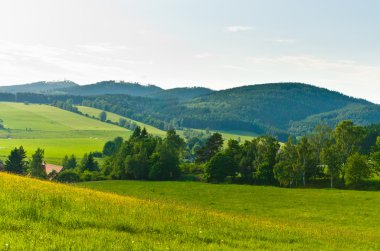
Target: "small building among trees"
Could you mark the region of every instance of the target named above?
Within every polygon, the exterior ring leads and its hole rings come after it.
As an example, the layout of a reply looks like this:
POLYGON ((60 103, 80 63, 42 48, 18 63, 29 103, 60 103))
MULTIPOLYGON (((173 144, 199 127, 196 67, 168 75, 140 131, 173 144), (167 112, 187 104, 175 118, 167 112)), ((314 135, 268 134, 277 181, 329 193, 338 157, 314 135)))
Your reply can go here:
POLYGON ((63 167, 58 165, 51 164, 43 162, 43 167, 45 171, 46 175, 49 179, 53 179, 56 175, 62 171, 63 167))

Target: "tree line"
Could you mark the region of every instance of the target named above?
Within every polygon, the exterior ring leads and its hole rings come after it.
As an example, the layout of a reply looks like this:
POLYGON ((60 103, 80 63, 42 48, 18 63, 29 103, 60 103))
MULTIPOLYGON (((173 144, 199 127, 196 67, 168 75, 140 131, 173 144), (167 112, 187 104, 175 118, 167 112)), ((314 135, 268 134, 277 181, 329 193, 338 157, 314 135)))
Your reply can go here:
MULTIPOLYGON (((278 184, 285 187, 300 186, 307 186, 309 182, 316 183, 322 183, 328 180, 330 188, 335 187, 360 188, 368 185, 364 181, 371 177, 378 177, 380 169, 380 137, 375 138, 376 142, 366 149, 368 138, 365 128, 357 125, 350 121, 343 121, 334 129, 324 125, 317 126, 313 132, 297 139, 291 136, 286 143, 281 146, 277 140, 270 136, 261 136, 250 141, 246 141, 242 144, 235 140, 229 140, 226 149, 222 148, 221 135, 214 134, 207 143, 198 153, 197 162, 205 164, 206 180, 213 182, 224 182, 229 177, 233 182, 259 184, 278 184)), ((376 188, 380 188, 378 183, 376 188)))
MULTIPOLYGON (((103 151, 85 154, 80 162, 74 155, 65 157, 62 162, 63 171, 58 174, 54 174, 54 179, 63 182, 72 182, 109 179, 168 180, 191 179, 214 183, 238 183, 264 185, 279 185, 284 187, 319 186, 342 188, 380 189, 379 175, 380 169, 380 126, 363 127, 356 125, 351 121, 342 121, 336 128, 331 128, 325 125, 318 125, 310 134, 297 138, 290 136, 286 143, 282 143, 272 136, 261 136, 242 142, 238 140, 231 139, 225 142, 221 134, 208 132, 204 133, 187 129, 183 134, 185 138, 180 137, 174 129, 168 130, 165 138, 150 135, 145 128, 136 127, 129 139, 125 140, 119 137, 105 143, 103 151), (102 158, 102 164, 97 163, 97 158, 102 158)), ((42 170, 44 151, 40 148, 33 154, 31 160, 27 161, 25 150, 21 147, 13 149, 4 164, 5 171, 42 178, 48 178, 42 170)))
MULTIPOLYGON (((243 141, 230 139, 225 143, 221 133, 210 133, 202 135, 195 131, 189 130, 184 132, 185 139, 181 138, 174 129, 168 130, 166 138, 152 136, 144 129, 137 127, 130 138, 124 141, 121 137, 106 143, 103 150, 105 161, 100 170, 105 179, 166 180, 182 179, 191 177, 213 183, 223 182, 268 185, 278 185, 286 187, 313 186, 325 186, 341 188, 364 188, 372 184, 368 179, 372 177, 376 178, 380 169, 380 140, 378 127, 367 128, 355 125, 352 121, 342 121, 335 129, 324 125, 317 126, 312 133, 298 138, 290 137, 286 143, 281 143, 273 136, 260 136, 249 141, 243 141)), ((375 188, 380 188, 378 180, 375 188)))

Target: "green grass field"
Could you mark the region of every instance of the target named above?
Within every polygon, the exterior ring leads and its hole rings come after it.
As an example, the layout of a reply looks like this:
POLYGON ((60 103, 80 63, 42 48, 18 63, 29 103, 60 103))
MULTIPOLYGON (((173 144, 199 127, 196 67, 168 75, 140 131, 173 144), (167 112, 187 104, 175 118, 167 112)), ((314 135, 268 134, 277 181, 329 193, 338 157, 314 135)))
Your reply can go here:
MULTIPOLYGON (((59 164, 65 155, 75 154, 79 159, 85 152, 96 151, 101 151, 105 142, 118 136, 125 138, 129 137, 131 133, 129 130, 91 118, 63 110, 52 106, 31 104, 27 105, 23 103, 0 102, 0 117, 4 122, 5 130, 0 130, 0 159, 5 159, 14 147, 24 146, 29 157, 39 147, 45 149, 45 157, 48 162, 59 164)), ((142 127, 146 127, 149 133, 159 136, 165 136, 166 132, 140 122, 133 121, 142 127)), ((252 139, 252 135, 242 135, 223 132, 222 134, 226 141, 231 138, 244 140, 248 140, 252 139)), ((78 106, 80 111, 91 116, 98 116, 101 110, 82 106, 78 106)), ((115 122, 119 121, 120 116, 116 114, 107 112, 108 119, 115 122)), ((177 132, 182 136, 182 131, 177 132)))
POLYGON ((300 190, 231 185, 218 185, 184 182, 133 182, 125 181, 84 183, 79 185, 100 189, 116 191, 124 195, 108 193, 72 186, 47 182, 0 173, 0 248, 7 250, 376 250, 380 249, 379 207, 380 193, 327 190, 300 190), (134 195, 135 197, 125 196, 124 194, 134 195))
MULTIPOLYGON (((155 135, 164 137, 166 134, 166 132, 155 127, 133 120, 129 118, 124 117, 114 113, 109 112, 105 112, 107 113, 107 120, 118 123, 120 118, 122 118, 126 119, 135 123, 141 127, 145 127, 149 133, 155 135)), ((98 118, 100 113, 102 112, 102 110, 95 108, 83 106, 77 106, 78 110, 82 112, 84 114, 98 118)))
MULTIPOLYGON (((114 113, 109 112, 105 112, 107 113, 107 119, 113 122, 119 122, 119 118, 123 118, 134 122, 141 127, 145 127, 149 133, 159 136, 164 137, 167 133, 164 131, 149 125, 124 117, 114 113)), ((250 133, 241 131, 217 131, 222 134, 226 144, 229 139, 236 139, 240 138, 241 141, 247 140, 251 140, 258 135, 250 133)), ((80 111, 84 114, 86 114, 90 116, 94 116, 98 118, 99 115, 102 110, 95 108, 83 106, 77 106, 79 110, 80 111)), ((179 130, 177 131, 179 135, 183 136, 183 131, 179 130)), ((196 129, 193 130, 204 132, 204 130, 196 129)), ((213 132, 215 131, 210 131, 213 132)))
MULTIPOLYGON (((283 247, 288 249, 288 244, 294 242, 296 250, 303 246, 303 250, 316 249, 325 249, 356 250, 360 249, 364 250, 380 248, 380 210, 378 206, 380 202, 380 193, 370 192, 321 189, 287 189, 271 187, 240 185, 220 185, 190 182, 159 182, 125 181, 102 181, 98 182, 79 183, 79 186, 86 187, 102 191, 113 192, 121 195, 130 196, 159 203, 169 203, 189 207, 195 207, 200 210, 228 214, 231 218, 242 217, 246 220, 254 219, 264 222, 268 222, 284 229, 284 233, 280 233, 281 238, 288 243, 283 247), (290 229, 302 235, 302 237, 289 237, 286 233, 290 229)), ((273 236, 268 235, 262 239, 270 243, 282 245, 279 240, 275 240, 273 236)), ((261 233, 266 235, 265 230, 261 233)))
POLYGON ((80 115, 47 105, 36 105, 32 104, 26 105, 22 103, 12 103, 0 102, 0 118, 4 121, 4 125, 7 130, 0 130, 0 158, 4 159, 14 147, 24 146, 29 156, 39 147, 45 149, 45 157, 48 162, 59 163, 66 154, 74 154, 80 158, 84 153, 92 151, 101 151, 105 142, 118 136, 128 138, 131 133, 129 130, 113 125, 105 123, 80 115))

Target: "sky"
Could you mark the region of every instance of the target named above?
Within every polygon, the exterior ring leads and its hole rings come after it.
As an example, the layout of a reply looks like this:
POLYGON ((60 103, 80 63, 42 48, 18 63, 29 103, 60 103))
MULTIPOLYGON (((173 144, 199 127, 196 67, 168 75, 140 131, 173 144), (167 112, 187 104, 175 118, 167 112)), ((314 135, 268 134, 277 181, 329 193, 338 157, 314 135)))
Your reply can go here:
POLYGON ((380 14, 380 1, 374 0, 144 0, 0 0, 0 85, 22 84, 38 81, 71 80, 80 84, 87 84, 105 80, 121 80, 146 84, 153 84, 166 88, 189 86, 203 86, 218 90, 244 85, 279 82, 300 82, 328 88, 348 95, 367 99, 380 104, 380 14))

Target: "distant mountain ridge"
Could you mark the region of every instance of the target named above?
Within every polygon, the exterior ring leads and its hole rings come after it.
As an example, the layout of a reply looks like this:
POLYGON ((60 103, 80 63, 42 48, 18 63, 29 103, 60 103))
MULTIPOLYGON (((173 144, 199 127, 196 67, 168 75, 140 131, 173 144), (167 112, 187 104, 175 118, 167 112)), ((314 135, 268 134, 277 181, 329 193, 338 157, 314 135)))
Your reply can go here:
POLYGON ((59 89, 70 88, 78 86, 79 85, 71 81, 66 80, 64 81, 41 81, 27 84, 15 85, 4 86, 0 86, 0 92, 13 93, 21 92, 38 93, 48 93, 59 89))
POLYGON ((152 85, 147 85, 147 86, 136 83, 134 83, 119 81, 109 80, 111 81, 104 81, 93 84, 72 86, 72 87, 60 89, 56 90, 66 94, 72 95, 87 96, 92 96, 108 94, 124 94, 134 96, 144 96, 152 94, 164 90, 158 86, 152 85))
POLYGON ((192 98, 208 94, 213 92, 213 90, 202 87, 188 87, 168 89, 166 90, 154 85, 142 85, 138 83, 134 83, 121 81, 108 80, 110 81, 102 81, 97 83, 85 85, 79 85, 71 81, 63 81, 49 82, 43 81, 27 84, 8 86, 0 86, 0 92, 7 93, 28 93, 51 94, 67 95, 88 96, 94 96, 110 94, 122 94, 126 95, 156 98, 163 99, 177 99, 182 101, 192 99, 192 98))

